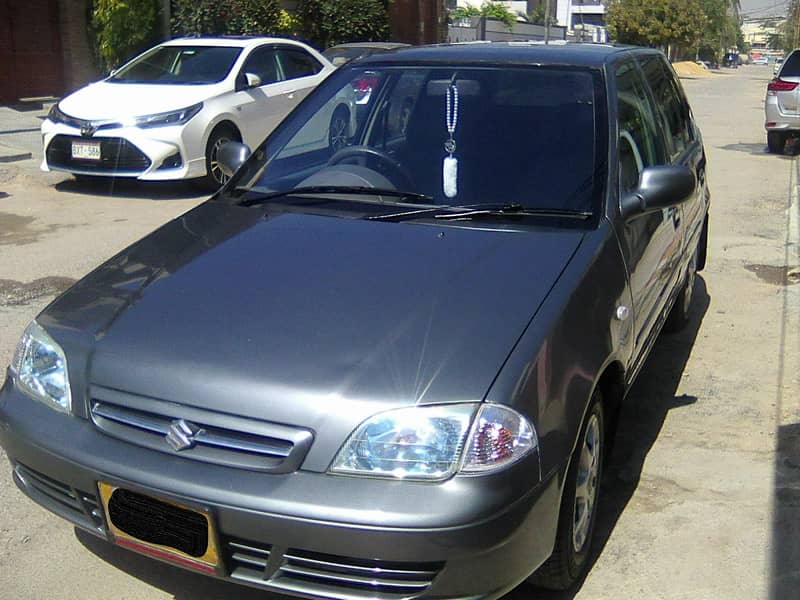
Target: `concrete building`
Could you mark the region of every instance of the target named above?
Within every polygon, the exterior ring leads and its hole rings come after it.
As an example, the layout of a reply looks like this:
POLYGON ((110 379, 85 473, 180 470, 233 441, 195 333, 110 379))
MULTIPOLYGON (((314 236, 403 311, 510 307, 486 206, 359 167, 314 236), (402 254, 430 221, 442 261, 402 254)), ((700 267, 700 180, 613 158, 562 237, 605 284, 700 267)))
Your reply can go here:
MULTIPOLYGON (((745 18, 741 27, 745 42, 750 43, 751 52, 764 53, 768 50, 768 41, 771 35, 777 34, 781 25, 785 22, 785 18, 779 17, 766 17, 762 18, 745 18)), ((783 55, 782 51, 777 54, 783 55)))

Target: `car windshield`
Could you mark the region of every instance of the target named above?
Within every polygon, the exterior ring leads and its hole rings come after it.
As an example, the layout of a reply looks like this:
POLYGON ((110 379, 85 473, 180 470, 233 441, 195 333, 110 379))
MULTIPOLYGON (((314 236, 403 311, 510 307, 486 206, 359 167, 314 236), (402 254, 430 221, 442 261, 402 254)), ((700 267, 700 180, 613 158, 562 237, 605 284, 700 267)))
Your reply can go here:
POLYGON ((600 70, 561 67, 445 68, 413 66, 343 67, 328 79, 271 134, 252 161, 239 171, 233 184, 239 193, 272 193, 303 187, 368 187, 396 190, 430 197, 433 203, 444 205, 517 205, 527 209, 551 209, 559 211, 594 212, 605 180, 606 121, 600 70))
POLYGON ((230 47, 198 46, 172 46, 157 47, 138 57, 117 70, 107 81, 117 83, 172 84, 198 85, 215 83, 221 81, 227 76, 240 53, 242 48, 230 47))

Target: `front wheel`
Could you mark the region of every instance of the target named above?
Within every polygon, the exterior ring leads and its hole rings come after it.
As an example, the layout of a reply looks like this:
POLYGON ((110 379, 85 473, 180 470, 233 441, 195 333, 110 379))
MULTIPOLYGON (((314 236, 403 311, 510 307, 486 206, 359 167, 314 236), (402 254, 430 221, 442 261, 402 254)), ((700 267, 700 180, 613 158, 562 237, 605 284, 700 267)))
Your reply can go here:
POLYGON ((605 447, 605 427, 602 397, 599 390, 595 390, 590 401, 590 406, 581 429, 576 447, 571 459, 564 486, 560 508, 558 526, 553 554, 530 578, 530 583, 540 587, 556 590, 567 590, 580 578, 587 567, 596 518, 605 447))
POLYGON ((206 148, 206 175, 202 182, 204 187, 210 191, 215 191, 227 182, 229 177, 224 174, 218 159, 218 153, 220 148, 226 143, 232 141, 240 141, 237 135, 230 127, 224 126, 218 126, 210 135, 206 148))
POLYGON ((769 152, 775 154, 782 153, 784 148, 785 142, 785 136, 783 133, 776 131, 771 131, 767 133, 767 140, 768 148, 769 152))
POLYGON ((699 246, 692 254, 687 269, 686 275, 677 297, 664 325, 665 332, 677 332, 684 328, 688 323, 690 319, 690 310, 697 270, 699 246))

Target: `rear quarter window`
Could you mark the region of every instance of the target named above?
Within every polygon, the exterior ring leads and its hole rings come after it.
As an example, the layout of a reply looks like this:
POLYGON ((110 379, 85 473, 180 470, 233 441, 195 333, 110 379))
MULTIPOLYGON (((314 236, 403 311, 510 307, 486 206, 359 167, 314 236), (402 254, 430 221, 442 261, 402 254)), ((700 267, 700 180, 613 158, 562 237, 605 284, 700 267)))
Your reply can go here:
POLYGON ((786 60, 780 72, 781 77, 800 77, 800 52, 797 51, 793 51, 786 60))

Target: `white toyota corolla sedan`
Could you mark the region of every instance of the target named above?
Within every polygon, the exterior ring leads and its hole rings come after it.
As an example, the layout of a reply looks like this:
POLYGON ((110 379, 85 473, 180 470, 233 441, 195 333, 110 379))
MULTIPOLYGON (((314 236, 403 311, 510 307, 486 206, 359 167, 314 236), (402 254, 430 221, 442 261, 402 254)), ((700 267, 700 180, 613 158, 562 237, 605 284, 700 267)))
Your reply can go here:
MULTIPOLYGON (((330 62, 312 48, 299 42, 278 38, 187 38, 168 41, 145 52, 113 72, 109 77, 80 89, 54 105, 42 126, 44 150, 43 170, 67 171, 76 175, 109 175, 150 180, 172 180, 204 177, 210 187, 217 187, 227 179, 217 163, 217 150, 225 141, 238 140, 254 148, 309 91, 334 70, 330 62)), ((327 140, 317 140, 333 147, 337 136, 346 135, 352 115, 340 109, 332 114, 327 140)))

